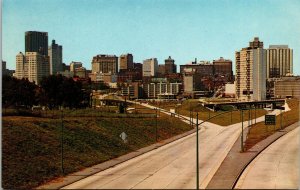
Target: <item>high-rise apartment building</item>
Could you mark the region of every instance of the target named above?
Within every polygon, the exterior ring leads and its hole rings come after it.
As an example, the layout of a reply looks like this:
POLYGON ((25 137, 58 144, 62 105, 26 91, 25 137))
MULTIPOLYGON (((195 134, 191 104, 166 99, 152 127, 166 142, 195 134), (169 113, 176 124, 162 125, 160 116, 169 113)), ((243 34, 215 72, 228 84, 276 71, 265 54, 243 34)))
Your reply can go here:
POLYGON ((236 95, 238 99, 243 100, 255 100, 257 101, 266 99, 266 51, 263 47, 263 42, 260 42, 258 38, 254 38, 254 41, 249 43, 249 47, 248 47, 236 52, 236 95))
POLYGON ((26 33, 25 31, 25 53, 28 52, 37 52, 41 54, 42 55, 48 55, 48 33, 46 32, 31 31, 27 31, 26 33))
POLYGON ((28 70, 28 80, 31 82, 35 82, 36 84, 40 84, 41 79, 45 76, 48 76, 50 73, 50 68, 49 63, 48 56, 44 56, 37 52, 26 52, 25 57, 26 60, 25 63, 28 70))
POLYGON ((156 76, 158 72, 158 62, 156 58, 149 58, 151 59, 147 59, 143 61, 143 77, 147 77, 156 76))
POLYGON ((286 45, 270 45, 268 50, 267 48, 267 78, 279 78, 287 75, 288 73, 291 74, 293 73, 293 49, 291 49, 286 45))
POLYGON ((121 55, 120 58, 120 70, 134 69, 132 68, 134 68, 133 59, 133 55, 131 54, 123 54, 125 55, 121 55))
POLYGON ((114 55, 107 55, 99 54, 101 55, 94 56, 92 62, 92 73, 107 73, 116 74, 118 71, 118 57, 114 55))
POLYGON ((28 78, 28 67, 26 63, 25 55, 21 52, 19 52, 16 56, 16 66, 15 77, 19 79, 26 78, 28 78))
POLYGON ((175 62, 175 60, 170 57, 172 56, 169 56, 168 59, 165 59, 165 74, 172 74, 178 72, 175 70, 177 70, 175 62))
POLYGON ((55 40, 52 40, 52 43, 50 47, 49 45, 48 52, 49 58, 50 70, 50 74, 56 74, 58 72, 62 71, 62 46, 55 43, 55 40))

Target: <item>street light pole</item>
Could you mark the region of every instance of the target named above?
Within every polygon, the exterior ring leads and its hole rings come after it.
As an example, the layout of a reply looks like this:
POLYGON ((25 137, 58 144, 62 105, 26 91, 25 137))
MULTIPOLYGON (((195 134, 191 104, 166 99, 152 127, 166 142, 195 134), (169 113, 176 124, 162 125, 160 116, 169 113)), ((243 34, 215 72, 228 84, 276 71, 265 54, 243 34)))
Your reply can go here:
POLYGON ((64 148, 63 143, 64 145, 64 139, 63 134, 64 136, 63 127, 63 111, 61 108, 61 167, 63 175, 64 173, 64 148))
POLYGON ((242 126, 241 139, 241 151, 244 152, 243 139, 243 110, 241 110, 242 115, 241 113, 242 121, 242 126))
POLYGON ((155 108, 156 114, 156 126, 155 130, 156 136, 156 143, 158 139, 158 135, 157 131, 158 133, 157 128, 157 108, 155 108))
POLYGON ((196 122, 196 132, 197 136, 196 145, 196 174, 197 172, 196 183, 197 183, 196 185, 196 189, 199 190, 199 134, 198 129, 199 131, 198 120, 198 113, 197 111, 196 122))
POLYGON ((255 125, 256 123, 256 104, 255 106, 255 125))
POLYGON ((282 130, 282 110, 280 110, 280 130, 282 130))
POLYGON ((192 126, 191 111, 191 105, 189 101, 189 106, 190 110, 189 108, 190 112, 190 125, 192 126))
POLYGON ((231 125, 232 123, 232 109, 231 111, 231 125))

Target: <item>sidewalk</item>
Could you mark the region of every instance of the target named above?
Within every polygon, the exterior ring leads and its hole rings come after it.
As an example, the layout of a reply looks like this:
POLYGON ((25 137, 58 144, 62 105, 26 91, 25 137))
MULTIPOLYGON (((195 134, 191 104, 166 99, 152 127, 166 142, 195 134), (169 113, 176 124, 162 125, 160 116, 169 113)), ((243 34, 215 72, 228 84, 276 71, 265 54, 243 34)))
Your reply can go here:
POLYGON ((271 144, 281 137, 294 129, 300 125, 299 121, 289 126, 282 130, 276 132, 270 136, 258 143, 246 152, 241 153, 241 137, 239 137, 228 154, 215 174, 211 180, 206 188, 209 189, 233 189, 240 176, 243 172, 246 167, 250 164, 252 160, 271 144))

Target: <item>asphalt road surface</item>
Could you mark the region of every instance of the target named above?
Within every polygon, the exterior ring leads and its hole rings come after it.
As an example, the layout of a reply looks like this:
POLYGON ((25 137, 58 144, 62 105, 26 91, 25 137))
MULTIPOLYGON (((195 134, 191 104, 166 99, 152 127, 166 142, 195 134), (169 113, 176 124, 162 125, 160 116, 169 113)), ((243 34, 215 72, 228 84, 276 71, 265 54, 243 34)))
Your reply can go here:
MULTIPOLYGON (((192 134, 169 144, 122 163, 113 167, 64 187, 64 189, 145 189, 143 188, 152 189, 173 189, 196 189, 196 135, 192 134)), ((200 188, 205 188, 238 137, 241 131, 241 124, 235 124, 227 127, 223 127, 213 124, 208 123, 203 126, 200 126, 199 137, 199 171, 200 181, 199 179, 200 188)), ((256 120, 259 121, 263 121, 263 117, 256 120)), ((246 126, 248 122, 246 121, 243 126, 246 126)))
MULTIPOLYGON (((106 189, 129 189, 134 188, 141 189, 145 188, 149 189, 154 188, 187 188, 191 189, 196 187, 196 135, 193 134, 186 137, 130 160, 116 166, 74 183, 65 187, 67 189, 76 189, 80 188, 97 189, 101 188, 106 189)), ((201 186, 205 187, 219 166, 239 134, 239 130, 236 126, 228 127, 228 128, 213 126, 206 126, 199 131, 200 142, 199 143, 199 159, 200 182, 201 186)))
POLYGON ((276 141, 267 148, 255 159, 251 163, 246 169, 243 173, 236 186, 236 188, 241 189, 299 189, 299 155, 299 137, 300 127, 298 127, 282 137, 276 141))

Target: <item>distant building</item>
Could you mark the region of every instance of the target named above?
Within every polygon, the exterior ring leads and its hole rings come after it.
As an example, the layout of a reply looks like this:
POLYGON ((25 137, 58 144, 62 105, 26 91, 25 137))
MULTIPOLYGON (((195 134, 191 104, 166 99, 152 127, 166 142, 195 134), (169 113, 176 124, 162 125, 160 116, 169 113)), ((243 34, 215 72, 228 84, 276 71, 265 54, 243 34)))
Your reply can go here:
POLYGON ((118 57, 114 55, 107 55, 99 54, 101 55, 94 56, 92 62, 92 73, 109 73, 114 74, 118 73, 118 57))
POLYGON ((180 92, 182 88, 182 83, 164 83, 160 82, 162 83, 150 83, 142 84, 142 87, 144 91, 145 97, 151 99, 151 98, 166 99, 175 99, 176 97, 180 92))
POLYGON ((185 74, 184 76, 183 74, 183 79, 184 83, 183 84, 184 88, 184 92, 187 93, 193 93, 194 91, 198 91, 203 90, 204 87, 201 81, 202 76, 198 74, 185 74))
POLYGON ((68 70, 63 70, 65 71, 60 71, 56 74, 59 74, 68 78, 74 77, 74 72, 72 72, 68 70))
POLYGON ((133 55, 131 54, 123 54, 125 55, 121 55, 120 58, 120 71, 122 70, 133 69, 134 67, 133 59, 133 55))
POLYGON ((76 68, 79 68, 83 66, 83 63, 79 62, 72 61, 70 64, 69 68, 70 67, 69 71, 70 69, 70 72, 75 72, 76 68))
POLYGON ((70 65, 66 65, 65 63, 62 63, 62 71, 67 71, 65 70, 70 71, 70 65))
POLYGON ((50 47, 49 45, 48 51, 50 67, 50 74, 57 74, 57 72, 62 71, 63 71, 62 64, 62 46, 55 43, 55 40, 52 40, 52 43, 50 47))
POLYGON ((79 68, 75 68, 75 70, 74 75, 80 78, 87 78, 88 77, 86 68, 84 67, 77 67, 79 68))
POLYGON ((270 45, 268 50, 267 48, 267 78, 279 78, 285 76, 290 73, 291 75, 293 72, 293 49, 288 48, 288 45, 270 45))
POLYGON ((6 69, 6 61, 3 61, 2 59, 2 74, 6 69))
POLYGON ((202 76, 213 76, 214 74, 214 65, 207 61, 202 61, 198 63, 194 62, 188 64, 182 65, 180 65, 180 72, 182 75, 186 74, 190 74, 194 73, 199 74, 202 76))
POLYGON ((142 72, 134 68, 135 69, 120 70, 119 74, 118 72, 117 81, 119 83, 125 83, 130 82, 141 81, 142 79, 142 72))
POLYGON ((214 74, 215 75, 224 76, 226 77, 228 81, 232 81, 233 77, 232 65, 232 61, 230 60, 224 59, 223 57, 219 57, 221 58, 217 60, 213 60, 214 74))
POLYGON ((26 64, 28 64, 28 80, 37 84, 40 84, 41 79, 45 76, 49 76, 50 72, 50 69, 48 56, 45 56, 41 55, 37 52, 26 52, 25 56, 26 58, 26 64))
POLYGON ((37 52, 43 55, 47 56, 48 54, 48 33, 46 32, 31 31, 27 31, 26 33, 25 31, 25 53, 28 52, 37 52))
POLYGON ((147 59, 143 61, 143 77, 152 77, 157 75, 158 71, 158 62, 156 58, 150 58, 152 59, 147 59))
POLYGON ((172 56, 169 56, 168 59, 165 59, 165 74, 172 74, 177 73, 177 68, 175 67, 177 67, 175 63, 175 60, 170 57, 172 56))
POLYGON ((11 70, 7 69, 6 65, 6 61, 3 61, 2 59, 2 77, 4 75, 13 76, 14 70, 11 70))
POLYGON ((225 84, 225 92, 224 96, 226 97, 230 97, 234 98, 235 96, 235 90, 236 92, 235 88, 235 84, 233 84, 227 83, 229 84, 225 84))
POLYGON ((50 75, 50 69, 48 51, 48 33, 46 32, 29 31, 25 32, 25 56, 21 51, 16 57, 16 71, 14 76, 19 79, 26 78, 28 78, 29 81, 34 82, 38 85, 39 85, 42 78, 50 75))
POLYGON ((19 79, 26 78, 28 78, 28 65, 26 64, 26 60, 25 55, 21 52, 19 52, 16 56, 16 66, 15 77, 19 79))
POLYGON ((158 65, 158 70, 157 75, 160 77, 164 77, 165 75, 165 65, 161 64, 158 65))
POLYGON ((143 94, 142 89, 139 83, 140 82, 132 82, 134 83, 129 83, 129 84, 121 88, 121 95, 127 97, 129 99, 135 99, 142 98, 143 94))
POLYGON ((257 101, 266 99, 266 51, 263 47, 263 42, 259 42, 259 38, 255 37, 253 42, 249 42, 249 47, 248 47, 236 52, 236 95, 238 99, 243 100, 255 100, 257 101))
POLYGON ((288 77, 283 77, 279 80, 274 83, 274 94, 275 98, 285 98, 292 97, 300 99, 300 78, 299 76, 297 77, 292 76, 288 77))
MULTIPOLYGON (((28 70, 28 74, 27 75, 28 79, 30 82, 34 82, 38 85, 39 85, 42 78, 50 75, 49 57, 48 56, 44 56, 40 54, 37 52, 26 52, 25 57, 26 59, 25 64, 28 70)), ((26 78, 26 74, 25 72, 25 77, 23 78, 26 78)), ((26 68, 24 71, 26 72, 26 68)))
POLYGON ((91 81, 96 82, 103 82, 107 84, 112 83, 116 83, 117 81, 117 76, 116 74, 106 73, 90 73, 89 76, 90 79, 91 77, 91 81))

